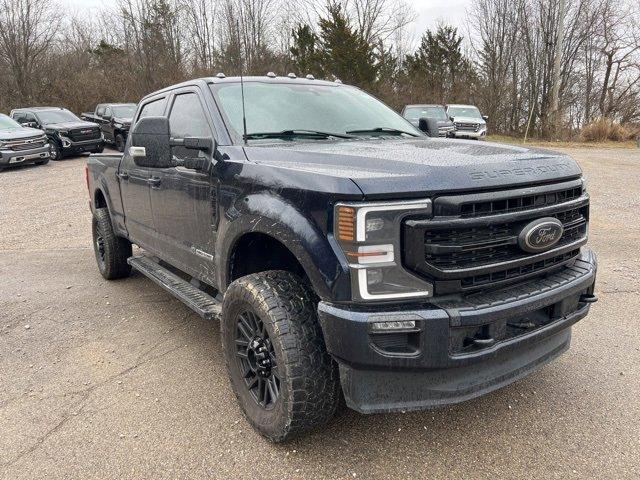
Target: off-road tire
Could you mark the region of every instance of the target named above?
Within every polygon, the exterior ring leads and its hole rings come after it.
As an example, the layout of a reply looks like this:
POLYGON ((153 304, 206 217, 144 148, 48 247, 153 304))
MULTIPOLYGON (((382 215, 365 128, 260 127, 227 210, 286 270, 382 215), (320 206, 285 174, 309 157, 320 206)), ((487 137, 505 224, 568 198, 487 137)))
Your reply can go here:
POLYGON ((312 291, 302 283, 299 277, 284 271, 268 271, 242 277, 231 284, 225 294, 222 309, 221 334, 225 360, 233 390, 248 421, 258 432, 273 442, 286 441, 325 423, 333 416, 340 401, 341 393, 337 365, 327 352, 316 312, 317 300, 312 291), (247 311, 259 317, 267 332, 279 378, 279 395, 269 411, 252 396, 236 352, 244 348, 235 341, 239 335, 238 318, 247 311))
POLYGON ((46 159, 39 161, 34 162, 36 166, 37 165, 44 165, 48 163, 49 163, 50 158, 46 158, 46 159))
POLYGON ((124 152, 126 142, 123 135, 121 134, 117 134, 115 138, 115 145, 116 149, 120 152, 124 152))
POLYGON ((91 150, 91 153, 94 153, 99 154, 104 152, 104 145, 101 146, 95 149, 91 150))
POLYGON ((126 239, 116 236, 113 230, 109 213, 107 208, 97 208, 92 223, 93 245, 97 263, 100 272, 103 277, 108 280, 123 278, 129 276, 132 267, 127 263, 127 259, 132 255, 132 244, 126 239))

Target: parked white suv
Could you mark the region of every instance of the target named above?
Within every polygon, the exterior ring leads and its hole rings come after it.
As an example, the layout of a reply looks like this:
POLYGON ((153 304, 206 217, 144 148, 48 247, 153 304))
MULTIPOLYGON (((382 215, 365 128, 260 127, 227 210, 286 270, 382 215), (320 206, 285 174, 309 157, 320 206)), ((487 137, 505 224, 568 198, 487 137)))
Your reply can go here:
POLYGON ((446 106, 447 113, 456 126, 456 130, 452 133, 456 137, 469 138, 473 138, 477 139, 486 137, 487 133, 487 123, 488 117, 482 115, 477 107, 472 105, 465 105, 453 104, 446 106))

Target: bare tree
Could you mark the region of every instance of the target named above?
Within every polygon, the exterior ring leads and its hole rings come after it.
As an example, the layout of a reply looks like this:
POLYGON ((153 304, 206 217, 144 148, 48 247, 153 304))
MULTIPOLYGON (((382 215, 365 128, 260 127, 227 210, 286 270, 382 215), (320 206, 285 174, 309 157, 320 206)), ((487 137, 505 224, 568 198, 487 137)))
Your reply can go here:
POLYGON ((0 0, 0 60, 4 63, 11 73, 11 87, 16 93, 17 102, 28 102, 32 100, 32 90, 36 76, 44 72, 37 67, 54 44, 61 23, 58 5, 52 0, 0 0))

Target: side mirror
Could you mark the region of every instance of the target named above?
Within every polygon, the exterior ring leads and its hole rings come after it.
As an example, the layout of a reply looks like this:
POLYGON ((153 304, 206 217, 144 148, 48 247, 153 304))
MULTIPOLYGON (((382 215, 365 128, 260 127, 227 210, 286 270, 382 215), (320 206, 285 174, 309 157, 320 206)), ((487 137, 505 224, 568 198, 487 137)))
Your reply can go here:
POLYGON ((113 119, 112 115, 106 114, 104 116, 103 114, 103 119, 109 121, 113 119))
POLYGON ((172 159, 170 141, 170 126, 168 118, 164 117, 146 117, 139 120, 131 130, 131 140, 129 153, 133 158, 135 164, 142 167, 163 168, 167 168, 172 166, 172 159))
POLYGON ((439 131, 438 124, 437 120, 433 118, 429 118, 425 117, 419 119, 419 124, 418 128, 425 133, 430 137, 439 137, 439 131))
POLYGON ((21 125, 25 127, 32 128, 38 128, 38 124, 35 122, 21 122, 21 125))
POLYGON ((486 115, 482 115, 482 118, 486 121, 490 120, 488 119, 490 118, 486 115))

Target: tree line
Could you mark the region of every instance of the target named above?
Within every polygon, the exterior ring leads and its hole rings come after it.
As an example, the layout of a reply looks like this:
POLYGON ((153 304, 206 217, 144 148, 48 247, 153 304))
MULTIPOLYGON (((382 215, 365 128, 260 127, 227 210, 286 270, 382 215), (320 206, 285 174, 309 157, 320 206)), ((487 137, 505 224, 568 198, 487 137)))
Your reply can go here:
POLYGON ((414 39, 411 30, 417 15, 406 0, 135 0, 116 0, 115 5, 90 16, 69 13, 60 0, 0 0, 0 112, 27 105, 61 105, 77 112, 91 109, 96 103, 136 101, 149 92, 186 79, 198 76, 278 73, 312 74, 317 78, 337 79, 362 87, 398 110, 408 103, 474 103, 489 117, 493 132, 544 137, 573 135, 587 125, 602 118, 631 126, 640 122, 640 0, 565 0, 562 40, 559 44, 560 0, 475 0, 467 12, 466 28, 461 31, 444 23, 414 39), (553 78, 558 78, 558 108, 554 110, 552 99, 553 78), (559 74, 555 76, 555 54, 560 51, 559 74))

